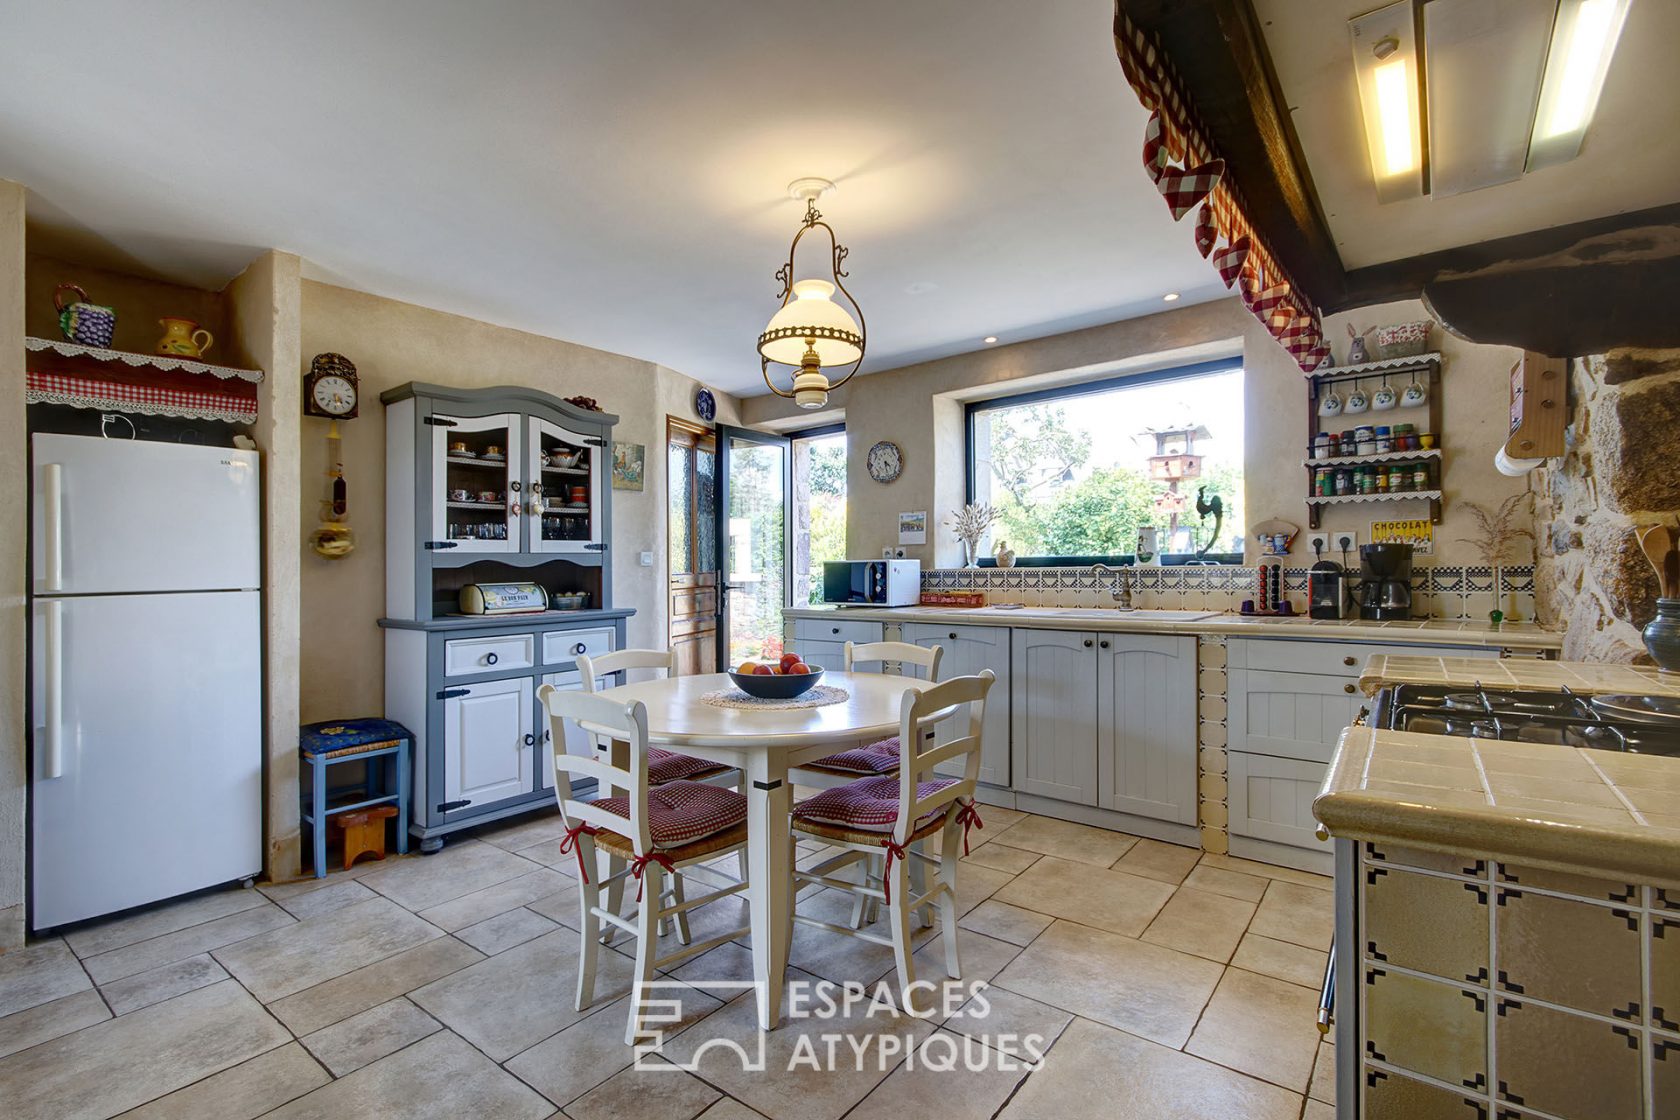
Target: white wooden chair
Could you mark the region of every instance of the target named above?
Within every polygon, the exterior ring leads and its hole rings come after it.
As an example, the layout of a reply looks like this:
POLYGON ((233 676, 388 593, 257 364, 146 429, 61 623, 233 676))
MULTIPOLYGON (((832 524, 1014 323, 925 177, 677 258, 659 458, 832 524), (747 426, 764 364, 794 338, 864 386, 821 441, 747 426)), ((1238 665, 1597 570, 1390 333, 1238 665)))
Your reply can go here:
MULTIPOLYGON (((890 738, 833 754, 790 770, 790 777, 794 784, 819 789, 828 789, 865 777, 896 772, 899 762, 897 738, 890 738)), ((938 681, 938 668, 944 652, 942 646, 922 647, 908 643, 889 641, 860 644, 847 641, 844 648, 843 661, 845 672, 852 672, 858 663, 875 663, 898 662, 907 669, 913 667, 917 671, 904 673, 931 681, 938 681)))
POLYGON ((797 914, 795 921, 892 947, 901 991, 908 1007, 914 982, 910 914, 932 904, 939 909, 948 977, 960 980, 955 891, 963 835, 980 820, 974 804, 985 701, 995 677, 988 669, 977 676, 956 678, 920 692, 907 692, 901 710, 899 773, 865 778, 823 791, 794 807, 792 826, 796 835, 840 849, 838 854, 794 874, 795 896, 808 886, 828 887, 885 904, 890 930, 888 937, 797 914), (938 746, 931 745, 930 729, 947 718, 963 719, 963 713, 947 714, 946 709, 966 705, 967 733, 938 746), (848 882, 833 873, 854 864, 868 865, 877 854, 883 858, 882 874, 867 873, 861 882, 848 882), (937 883, 925 890, 913 886, 907 865, 918 861, 937 869, 937 883), (938 833, 941 853, 936 859, 912 848, 912 844, 938 833), (963 777, 940 777, 933 772, 938 764, 962 758, 963 777))
MULTIPOLYGON (((672 781, 687 780, 742 790, 743 775, 739 769, 650 746, 648 753, 649 785, 660 786, 672 781)), ((676 658, 673 650, 625 649, 592 657, 586 654, 577 655, 576 662, 585 693, 597 691, 598 679, 628 670, 663 670, 668 677, 676 674, 676 658)), ((622 903, 622 879, 614 879, 608 893, 609 906, 617 913, 622 903)), ((681 943, 688 944, 689 933, 686 917, 678 915, 677 932, 681 943)), ((598 758, 610 750, 610 742, 590 737, 598 758)), ((682 876, 673 874, 672 890, 679 902, 683 893, 682 876)), ((746 876, 745 853, 740 858, 739 871, 743 881, 746 876)), ((621 790, 602 788, 597 796, 606 797, 621 790)), ((662 921, 659 930, 661 936, 669 931, 662 921)), ((562 742, 557 736, 551 736, 552 742, 562 742)))
POLYGON ((703 865, 725 853, 744 850, 747 843, 746 798, 736 791, 680 780, 653 787, 648 778, 647 709, 639 702, 624 706, 604 697, 545 686, 538 691, 557 741, 563 741, 564 720, 601 728, 601 739, 623 743, 625 766, 615 766, 612 760, 557 752, 553 759, 556 793, 566 830, 561 849, 577 855, 581 919, 580 949, 576 1009, 582 1012, 594 1002, 594 980, 604 925, 628 932, 636 938, 635 970, 625 1041, 633 1046, 641 1034, 641 1022, 654 974, 749 932, 746 926, 658 957, 658 928, 665 918, 675 918, 686 928, 685 914, 692 909, 745 890, 748 885, 703 865), (685 900, 680 889, 667 889, 666 878, 698 872, 715 878, 721 886, 693 900, 685 900), (602 888, 622 887, 629 878, 637 881, 637 912, 631 917, 620 916, 617 905, 602 905, 602 888), (625 795, 585 802, 571 796, 572 776, 595 779, 600 789, 623 789, 625 795))
MULTIPOLYGON (((890 737, 874 743, 860 745, 790 770, 790 779, 795 785, 824 790, 847 784, 859 778, 897 773, 900 759, 898 737, 890 737)), ((848 641, 844 645, 843 662, 845 672, 852 672, 857 664, 899 662, 905 674, 936 682, 943 651, 943 646, 924 647, 904 642, 888 641, 861 644, 848 641)), ((853 929, 875 920, 876 906, 861 897, 854 900, 853 929)), ((922 892, 922 865, 918 862, 911 867, 913 885, 918 894, 922 892)), ((928 909, 920 912, 919 922, 925 929, 933 924, 932 910, 928 909)), ((874 873, 879 877, 882 862, 879 856, 874 861, 874 873)))

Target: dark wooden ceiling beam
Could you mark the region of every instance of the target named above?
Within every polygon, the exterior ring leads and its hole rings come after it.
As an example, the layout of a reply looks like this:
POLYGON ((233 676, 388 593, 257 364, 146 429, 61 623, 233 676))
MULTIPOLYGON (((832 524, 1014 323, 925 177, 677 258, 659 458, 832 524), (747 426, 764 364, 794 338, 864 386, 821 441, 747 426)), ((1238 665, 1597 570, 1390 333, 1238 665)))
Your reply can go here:
POLYGON ((1344 273, 1267 50, 1259 21, 1249 0, 1120 0, 1120 5, 1139 27, 1154 34, 1179 75, 1210 144, 1227 163, 1227 174, 1245 201, 1249 219, 1308 297, 1322 304, 1340 300, 1344 273))

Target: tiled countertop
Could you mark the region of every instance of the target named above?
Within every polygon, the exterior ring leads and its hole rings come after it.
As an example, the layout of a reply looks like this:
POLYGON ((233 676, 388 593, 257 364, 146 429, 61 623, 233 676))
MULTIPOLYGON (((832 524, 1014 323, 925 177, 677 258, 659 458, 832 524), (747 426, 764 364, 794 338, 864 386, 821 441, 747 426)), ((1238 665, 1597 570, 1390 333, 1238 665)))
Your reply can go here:
MULTIPOLYGON (((1680 759, 1514 742, 1468 739, 1353 726, 1344 732, 1313 813, 1334 835, 1462 852, 1666 886, 1680 886, 1680 759)), ((1493 662, 1454 658, 1375 657, 1361 679, 1368 692, 1391 683, 1456 683, 1551 688, 1564 684, 1583 692, 1630 691, 1680 694, 1680 679, 1635 666, 1556 662, 1493 662)))
POLYGON ((1109 632, 1157 632, 1259 637, 1330 639, 1509 648, 1525 650, 1555 650, 1561 646, 1561 636, 1531 623, 1507 623, 1495 631, 1488 623, 1445 619, 1385 622, 1244 616, 1229 612, 1133 610, 1125 613, 1111 608, 1026 607, 1019 609, 904 606, 900 607, 795 607, 784 612, 788 618, 841 618, 874 621, 956 623, 1023 628, 1078 629, 1109 632))
POLYGON ((1369 697, 1388 684, 1414 683, 1494 686, 1509 688, 1557 689, 1564 686, 1581 693, 1630 693, 1680 696, 1680 674, 1662 672, 1654 667, 1624 664, 1527 660, 1499 660, 1388 655, 1376 655, 1369 659, 1361 675, 1360 686, 1369 697))

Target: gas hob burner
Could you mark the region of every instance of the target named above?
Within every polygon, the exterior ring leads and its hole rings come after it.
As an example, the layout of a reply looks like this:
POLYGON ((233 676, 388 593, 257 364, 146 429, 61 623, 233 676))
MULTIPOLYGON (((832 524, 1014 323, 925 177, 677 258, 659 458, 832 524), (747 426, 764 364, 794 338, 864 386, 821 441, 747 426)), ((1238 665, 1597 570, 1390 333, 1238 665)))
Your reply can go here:
POLYGON ((1380 694, 1373 720, 1375 726, 1421 733, 1680 757, 1680 698, 1618 695, 1582 698, 1566 688, 1555 691, 1486 689, 1478 685, 1473 691, 1443 685, 1396 685, 1380 694))

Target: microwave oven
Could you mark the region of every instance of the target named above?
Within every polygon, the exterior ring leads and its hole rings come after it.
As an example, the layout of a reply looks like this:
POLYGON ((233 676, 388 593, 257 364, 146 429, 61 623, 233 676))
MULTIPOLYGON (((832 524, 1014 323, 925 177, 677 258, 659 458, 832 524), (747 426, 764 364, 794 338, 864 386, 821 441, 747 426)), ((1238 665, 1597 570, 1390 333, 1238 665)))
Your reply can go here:
POLYGON ((833 604, 848 604, 882 606, 914 605, 920 601, 920 560, 876 560, 825 562, 823 566, 823 602, 833 604))

